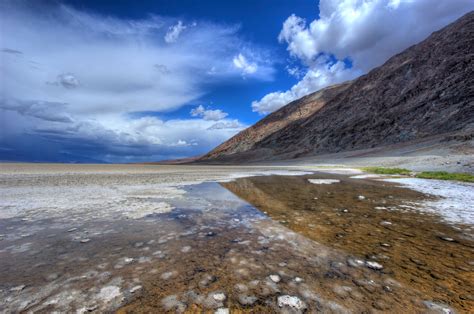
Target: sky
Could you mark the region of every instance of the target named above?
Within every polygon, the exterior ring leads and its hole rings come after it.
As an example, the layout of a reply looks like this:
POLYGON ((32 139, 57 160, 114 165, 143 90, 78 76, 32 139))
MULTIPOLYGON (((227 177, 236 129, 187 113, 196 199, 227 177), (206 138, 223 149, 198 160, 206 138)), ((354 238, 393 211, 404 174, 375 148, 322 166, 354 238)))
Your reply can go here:
POLYGON ((329 85, 353 79, 384 63, 389 57, 424 39, 430 34, 474 9, 474 0, 291 0, 246 0, 234 1, 160 0, 148 1, 98 0, 42 1, 2 0, 0 4, 0 160, 38 162, 147 162, 197 156, 205 153, 245 128, 290 102, 329 85))

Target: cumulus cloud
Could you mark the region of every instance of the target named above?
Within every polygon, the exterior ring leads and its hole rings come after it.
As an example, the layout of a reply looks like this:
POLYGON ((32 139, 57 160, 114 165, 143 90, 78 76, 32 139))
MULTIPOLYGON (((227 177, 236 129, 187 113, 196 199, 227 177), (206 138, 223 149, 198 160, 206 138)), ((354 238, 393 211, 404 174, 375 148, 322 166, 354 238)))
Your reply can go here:
POLYGON ((372 0, 366 1, 344 0, 321 0, 320 5, 320 18, 307 25, 305 20, 292 14, 284 23, 282 31, 279 36, 279 40, 286 43, 291 54, 308 63, 321 53, 332 53, 339 61, 350 56, 353 61, 354 65, 365 71, 379 65, 391 56, 426 37, 432 32, 441 28, 474 8, 474 3, 469 0, 436 1, 428 0, 372 0))
POLYGON ((169 43, 173 43, 177 41, 181 33, 187 28, 182 22, 183 21, 177 21, 179 22, 175 25, 169 27, 168 31, 165 35, 164 38, 165 42, 169 43))
POLYGON ((277 109, 288 102, 329 85, 360 75, 381 64, 391 56, 426 38, 429 34, 443 27, 468 12, 474 9, 474 2, 469 0, 434 1, 430 0, 369 0, 365 1, 351 0, 321 0, 319 5, 320 13, 319 18, 309 23, 304 19, 292 14, 284 23, 279 37, 279 41, 286 44, 290 55, 300 61, 302 65, 307 67, 307 73, 300 82, 284 93, 272 93, 253 103, 253 110, 264 113, 277 109), (325 58, 332 57, 336 60, 335 67, 321 63, 321 57, 325 58), (338 63, 350 59, 352 66, 344 67, 338 63), (300 93, 301 88, 306 93, 300 93))
POLYGON ((313 67, 307 71, 303 78, 289 90, 284 92, 276 92, 270 93, 263 97, 261 100, 252 102, 252 107, 253 111, 263 114, 268 114, 278 109, 292 101, 300 98, 308 94, 334 83, 348 80, 353 78, 355 74, 353 70, 349 69, 345 66, 344 62, 338 61, 334 63, 327 63, 326 58, 321 58, 318 65, 313 67))
POLYGON ((200 117, 207 121, 218 121, 223 119, 227 117, 228 115, 229 114, 219 109, 214 110, 208 109, 207 110, 201 105, 198 106, 190 111, 191 116, 196 117, 200 117))
POLYGON ((245 56, 240 53, 238 55, 233 58, 233 63, 236 68, 242 71, 242 74, 252 74, 256 72, 258 68, 257 64, 253 62, 249 62, 245 56))
MULTIPOLYGON (((218 120, 226 121, 227 114, 215 109, 197 119, 187 119, 167 121, 156 118, 160 113, 173 111, 198 99, 214 86, 234 80, 241 80, 241 75, 232 64, 233 57, 246 46, 257 54, 265 54, 264 50, 240 39, 238 35, 238 27, 218 24, 202 21, 199 28, 172 18, 154 16, 140 20, 128 20, 82 12, 68 6, 51 4, 40 5, 26 1, 1 1, 0 6, 0 19, 2 23, 0 105, 1 124, 0 145, 3 151, 15 151, 15 157, 49 153, 47 160, 53 160, 52 152, 88 156, 96 160, 119 161, 123 158, 153 160, 187 155, 206 151, 235 133, 236 129, 208 129, 218 120), (179 39, 179 45, 170 45, 161 39, 176 28, 173 40, 179 39), (41 143, 47 150, 35 149, 33 143, 41 143), (215 70, 213 75, 208 74, 210 68, 215 70), (186 26, 186 37, 181 33, 186 26)), ((273 65, 268 62, 260 66, 256 79, 269 80, 273 74, 273 65)), ((9 158, 2 153, 1 159, 9 158)))

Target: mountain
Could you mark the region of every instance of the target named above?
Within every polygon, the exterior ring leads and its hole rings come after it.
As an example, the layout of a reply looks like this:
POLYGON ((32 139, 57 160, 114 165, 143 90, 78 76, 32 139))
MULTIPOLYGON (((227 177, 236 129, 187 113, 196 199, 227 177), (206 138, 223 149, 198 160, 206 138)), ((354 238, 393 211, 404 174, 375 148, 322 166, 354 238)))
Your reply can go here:
POLYGON ((425 40, 392 57, 383 65, 352 81, 326 88, 292 102, 264 118, 254 125, 242 131, 207 154, 200 158, 200 162, 239 162, 277 160, 364 149, 412 141, 435 136, 442 136, 472 138, 474 134, 474 12, 470 12, 453 23, 432 34, 425 40))

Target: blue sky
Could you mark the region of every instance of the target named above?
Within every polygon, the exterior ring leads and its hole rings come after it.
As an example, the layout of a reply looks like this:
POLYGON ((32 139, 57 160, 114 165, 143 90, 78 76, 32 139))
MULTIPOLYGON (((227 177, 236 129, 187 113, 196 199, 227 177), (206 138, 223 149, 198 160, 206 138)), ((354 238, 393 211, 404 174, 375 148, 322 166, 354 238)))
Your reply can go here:
POLYGON ((0 2, 1 35, 0 40, 0 160, 16 161, 85 162, 135 162, 179 158, 203 154, 267 114, 292 101, 326 86, 354 78, 381 64, 392 55, 423 39, 432 32, 446 25, 474 8, 471 0, 434 1, 428 0, 358 0, 286 1, 281 0, 243 1, 99 1, 6 1, 0 2))
POLYGON ((180 1, 152 0, 131 2, 127 0, 113 1, 64 1, 63 2, 81 10, 107 15, 111 15, 125 19, 145 19, 152 14, 177 18, 182 21, 206 21, 218 24, 225 24, 240 27, 237 35, 244 40, 268 50, 275 62, 275 73, 271 80, 256 80, 249 78, 233 80, 210 86, 206 94, 175 111, 157 114, 166 119, 189 117, 190 106, 202 105, 206 107, 217 107, 228 113, 232 117, 238 118, 243 124, 250 125, 261 119, 262 115, 251 110, 246 110, 242 107, 250 108, 249 104, 256 99, 276 90, 284 90, 296 83, 298 79, 289 75, 285 68, 287 56, 286 46, 278 44, 278 37, 283 23, 289 15, 293 13, 311 20, 317 18, 319 13, 319 8, 316 1, 310 0, 298 0, 294 1, 282 0, 274 0, 254 1, 250 0, 238 1, 198 1, 194 0, 180 1))

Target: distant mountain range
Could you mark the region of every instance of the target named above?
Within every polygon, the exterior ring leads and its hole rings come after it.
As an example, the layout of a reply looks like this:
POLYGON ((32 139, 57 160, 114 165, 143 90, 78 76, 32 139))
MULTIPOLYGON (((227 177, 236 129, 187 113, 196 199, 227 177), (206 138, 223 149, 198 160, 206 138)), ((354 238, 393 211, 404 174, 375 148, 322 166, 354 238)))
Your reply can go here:
POLYGON ((244 130, 200 158, 200 162, 238 163, 289 159, 307 156, 371 148, 422 139, 434 136, 445 136, 472 139, 474 135, 474 12, 470 12, 453 23, 430 35, 427 39, 390 58, 385 64, 354 80, 326 88, 292 102, 264 118, 254 125, 244 130))

